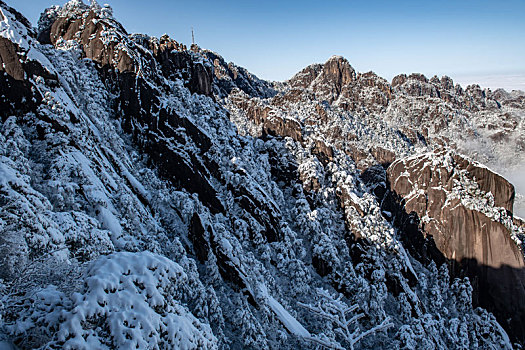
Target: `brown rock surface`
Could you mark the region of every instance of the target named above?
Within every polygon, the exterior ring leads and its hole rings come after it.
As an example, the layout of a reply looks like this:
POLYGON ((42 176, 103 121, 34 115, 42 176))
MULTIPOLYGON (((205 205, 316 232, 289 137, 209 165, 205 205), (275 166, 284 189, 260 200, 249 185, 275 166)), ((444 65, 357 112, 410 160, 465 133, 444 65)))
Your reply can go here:
POLYGON ((264 134, 275 136, 290 137, 296 141, 303 142, 302 133, 302 128, 301 124, 297 121, 292 119, 286 118, 281 117, 270 113, 263 123, 263 130, 264 134))
POLYGON ((0 71, 4 71, 16 80, 24 80, 24 71, 21 63, 20 63, 18 54, 14 44, 9 40, 0 36, 0 71))
POLYGON ((339 94, 342 88, 342 87, 348 84, 356 78, 356 74, 354 69, 350 65, 348 61, 342 57, 338 56, 333 56, 324 64, 323 69, 323 79, 325 82, 329 82, 333 84, 339 94))
POLYGON ((474 288, 474 302, 493 312, 510 333, 516 335, 523 334, 525 317, 525 264, 523 254, 513 240, 508 227, 485 213, 467 206, 461 199, 465 197, 480 196, 484 195, 461 192, 459 198, 453 194, 455 186, 466 177, 478 185, 482 193, 491 192, 494 198, 494 207, 504 207, 511 215, 514 198, 514 188, 508 181, 479 164, 451 152, 441 151, 395 161, 387 170, 387 177, 390 184, 390 190, 398 195, 406 214, 415 213, 420 220, 419 229, 426 238, 432 240, 439 251, 451 264, 453 273, 457 276, 466 275, 470 278, 474 288))
POLYGON ((318 139, 314 139, 314 146, 312 150, 312 153, 316 155, 321 162, 325 165, 329 162, 333 161, 334 154, 333 151, 332 147, 322 140, 318 139))
MULTIPOLYGON (((52 24, 50 32, 50 41, 55 46, 60 39, 69 40, 76 39, 81 44, 86 57, 91 59, 103 66, 109 65, 115 67, 121 72, 136 71, 135 63, 129 56, 128 52, 123 49, 115 39, 109 42, 103 42, 104 32, 111 25, 104 20, 97 17, 94 11, 90 11, 87 17, 76 18, 72 17, 60 17, 52 24)), ((118 30, 111 31, 120 36, 128 36, 123 28, 119 25, 118 30)))
MULTIPOLYGON (((49 41, 56 46, 60 40, 75 40, 81 45, 84 55, 96 62, 104 69, 115 69, 121 74, 131 72, 140 77, 147 76, 153 80, 158 79, 157 71, 153 67, 159 63, 164 77, 171 79, 183 79, 187 88, 193 93, 203 94, 209 96, 213 96, 213 79, 214 75, 212 65, 207 63, 198 52, 191 53, 182 45, 165 35, 158 39, 142 35, 128 35, 122 25, 111 18, 105 18, 103 14, 93 10, 80 15, 71 15, 56 18, 49 29, 49 41), (146 49, 150 49, 153 55, 146 53, 146 49)), ((48 38, 42 38, 45 42, 48 38)))
POLYGON ((246 94, 240 92, 230 100, 239 108, 242 109, 251 120, 256 124, 262 126, 262 136, 267 135, 285 137, 290 137, 296 141, 303 142, 302 128, 302 124, 296 120, 279 116, 273 108, 267 105, 259 104, 248 98, 246 94))
POLYGON ((370 152, 373 156, 378 162, 379 163, 383 165, 388 165, 392 163, 395 159, 395 153, 392 151, 383 148, 378 146, 371 148, 370 152))
POLYGON ((399 74, 392 79, 392 84, 391 82, 392 87, 394 87, 398 86, 402 84, 407 81, 407 76, 404 74, 399 74))
POLYGON ((316 98, 320 100, 325 100, 331 103, 337 99, 345 86, 356 80, 356 73, 348 61, 344 58, 340 56, 333 56, 322 65, 316 64, 307 67, 293 77, 289 82, 293 88, 309 89, 315 92, 316 98))
POLYGON ((310 85, 315 79, 322 70, 322 65, 318 64, 314 64, 309 66, 305 68, 300 72, 298 73, 289 81, 292 86, 296 88, 306 88, 310 86, 310 85))

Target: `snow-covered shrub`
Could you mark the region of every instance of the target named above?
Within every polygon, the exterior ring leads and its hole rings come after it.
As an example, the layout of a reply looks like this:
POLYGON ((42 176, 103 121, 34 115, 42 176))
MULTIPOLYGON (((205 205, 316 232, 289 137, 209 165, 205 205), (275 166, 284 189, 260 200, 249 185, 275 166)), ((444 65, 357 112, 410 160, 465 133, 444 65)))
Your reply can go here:
POLYGON ((166 258, 147 252, 137 253, 121 252, 102 257, 95 261, 89 269, 83 293, 74 293, 72 299, 73 307, 62 315, 63 319, 55 341, 50 344, 50 348, 79 349, 123 348, 158 349, 176 348, 185 349, 217 349, 217 340, 211 331, 210 326, 199 321, 180 301, 184 296, 187 277, 181 266, 166 258))
POLYGON ((305 338, 305 340, 321 346, 328 349, 353 349, 358 342, 365 337, 389 328, 393 326, 388 317, 383 320, 379 323, 366 331, 361 330, 358 321, 366 315, 363 313, 355 313, 360 307, 356 304, 350 306, 344 302, 341 295, 335 296, 323 289, 317 289, 318 295, 318 299, 316 304, 311 304, 299 303, 297 304, 311 312, 314 316, 319 318, 325 322, 323 329, 319 334, 305 338))
POLYGON ((2 310, 5 331, 16 344, 20 348, 39 348, 49 342, 54 336, 59 328, 62 312, 71 306, 71 302, 64 293, 58 290, 56 286, 51 285, 45 288, 38 288, 33 292, 27 293, 22 299, 3 297, 9 306, 7 309, 2 310))

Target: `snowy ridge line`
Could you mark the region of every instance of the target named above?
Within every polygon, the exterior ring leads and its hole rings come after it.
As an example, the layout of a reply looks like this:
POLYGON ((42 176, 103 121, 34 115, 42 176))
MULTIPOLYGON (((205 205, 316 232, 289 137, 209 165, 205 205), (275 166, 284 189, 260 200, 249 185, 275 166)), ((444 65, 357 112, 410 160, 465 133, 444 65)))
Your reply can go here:
MULTIPOLYGON (((127 34, 108 8, 75 0, 45 11, 39 26, 39 38, 59 20, 74 39, 66 41, 58 31, 56 45, 27 41, 32 57, 56 77, 41 77, 39 70, 23 83, 42 92, 45 101, 31 109, 0 116, 0 302, 0 343, 21 349, 106 348, 258 349, 375 348, 395 349, 506 348, 509 339, 492 314, 472 305, 472 287, 467 279, 451 279, 446 266, 422 263, 411 256, 400 238, 403 233, 384 217, 375 192, 386 182, 384 166, 392 160, 432 148, 400 134, 379 114, 343 107, 349 96, 333 96, 333 102, 323 102, 331 91, 349 90, 341 86, 294 97, 282 93, 303 92, 287 83, 269 83, 199 47, 188 50, 171 39, 127 34), (76 19, 87 18, 91 10, 98 18, 92 25, 99 25, 102 50, 128 54, 138 70, 116 71, 114 58, 109 64, 85 58, 87 45, 78 41, 86 27, 71 25, 76 19), (262 130, 238 104, 253 98, 256 105, 276 107, 277 117, 300 124, 295 138, 256 134, 262 130), (225 208, 211 210, 215 199, 225 208), (189 84, 200 79, 211 85, 189 84), (210 191, 198 191, 209 183, 210 191)), ((312 80, 328 87, 335 80, 325 74, 312 80)), ((355 105, 376 95, 368 85, 355 105)), ((358 78, 347 69, 348 82, 358 78)), ((0 99, 0 110, 10 103, 0 99)))

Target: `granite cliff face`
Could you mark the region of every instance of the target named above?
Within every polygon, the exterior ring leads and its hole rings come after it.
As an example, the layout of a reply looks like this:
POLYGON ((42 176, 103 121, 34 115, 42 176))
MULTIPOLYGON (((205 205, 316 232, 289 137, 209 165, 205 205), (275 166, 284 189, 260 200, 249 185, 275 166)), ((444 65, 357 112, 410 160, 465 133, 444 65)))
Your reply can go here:
MULTIPOLYGON (((416 213, 421 237, 407 236, 406 239, 413 248, 420 251, 425 249, 422 239, 430 240, 429 245, 434 245, 446 260, 450 261, 455 274, 470 276, 475 292, 474 299, 482 306, 495 313, 500 320, 510 320, 506 326, 516 334, 523 334, 525 307, 525 266, 522 249, 511 237, 517 237, 520 228, 513 223, 512 209, 514 194, 514 187, 504 179, 480 164, 451 152, 441 151, 399 160, 393 163, 387 170, 387 180, 393 193, 397 200, 405 214, 416 213)), ((400 216, 393 219, 402 228, 403 223, 400 216)))
MULTIPOLYGON (((261 135, 258 128, 264 130, 269 115, 289 121, 296 133, 284 128, 278 129, 278 135, 292 138, 311 150, 325 167, 332 164, 335 154, 347 155, 361 172, 360 176, 380 202, 384 216, 400 231, 399 236, 414 257, 425 264, 449 262, 453 277, 469 276, 474 288, 473 303, 491 310, 511 333, 521 339, 524 312, 525 288, 521 220, 513 215, 514 187, 504 178, 475 161, 460 155, 457 151, 467 151, 460 142, 486 144, 502 138, 494 136, 505 134, 506 143, 497 145, 495 154, 517 141, 517 159, 523 159, 520 133, 524 127, 518 102, 510 102, 510 94, 499 91, 482 90, 477 86, 469 86, 465 91, 448 77, 428 79, 420 74, 395 76, 391 84, 373 73, 357 74, 343 57, 334 56, 323 65, 312 65, 295 75, 274 97, 262 100, 233 92, 230 101, 254 126, 248 124, 245 130, 253 135, 261 135), (419 157, 410 155, 424 152, 419 157)), ((345 212, 351 212, 345 221, 355 240, 367 239, 355 219, 355 215, 363 217, 369 215, 345 188, 336 186, 339 200, 345 212)), ((302 173, 301 177, 307 191, 319 191, 323 179, 302 173)), ((474 157, 484 160, 495 155, 470 153, 474 157)), ((522 96, 515 91, 511 96, 522 96)))
MULTIPOLYGON (((313 64, 282 84, 264 81, 216 54, 193 45, 189 48, 166 35, 156 38, 141 34, 129 34, 113 16, 111 7, 74 0, 43 12, 36 32, 21 14, 0 1, 0 242, 0 345, 22 348, 222 348, 290 349, 299 348, 422 348, 429 349, 513 348, 511 342, 521 342, 523 261, 522 246, 524 225, 513 213, 514 188, 505 179, 458 152, 468 149, 459 141, 496 142, 500 148, 521 144, 523 94, 456 87, 450 78, 429 79, 417 74, 397 76, 391 84, 373 73, 357 73, 346 59, 335 55, 324 64, 313 64)), ((497 154, 480 154, 479 161, 497 154)), ((515 159, 524 156, 517 147, 515 159)))

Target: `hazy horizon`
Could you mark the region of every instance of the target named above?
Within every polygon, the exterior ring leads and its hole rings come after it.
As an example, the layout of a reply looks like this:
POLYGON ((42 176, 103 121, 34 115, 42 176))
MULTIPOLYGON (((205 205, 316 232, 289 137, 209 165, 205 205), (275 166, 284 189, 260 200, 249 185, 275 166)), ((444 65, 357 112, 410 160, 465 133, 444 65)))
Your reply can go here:
MULTIPOLYGON (((191 43, 191 27, 195 29, 196 42, 203 48, 215 51, 227 60, 245 68, 262 79, 284 81, 312 63, 324 63, 331 55, 342 55, 360 72, 372 71, 390 81, 397 74, 424 73, 427 77, 447 75, 463 85, 477 83, 483 87, 525 90, 525 45, 519 45, 525 36, 524 1, 446 1, 435 3, 408 1, 326 1, 321 8, 315 1, 288 1, 284 3, 272 0, 263 3, 232 1, 225 4, 204 0, 180 3, 156 0, 151 0, 146 3, 136 0, 109 0, 115 16, 129 32, 143 33, 157 37, 166 33, 176 40, 186 44, 191 43)), ((7 3, 23 13, 36 27, 39 15, 45 8, 55 4, 62 5, 66 1, 40 0, 8 0, 7 3)))

